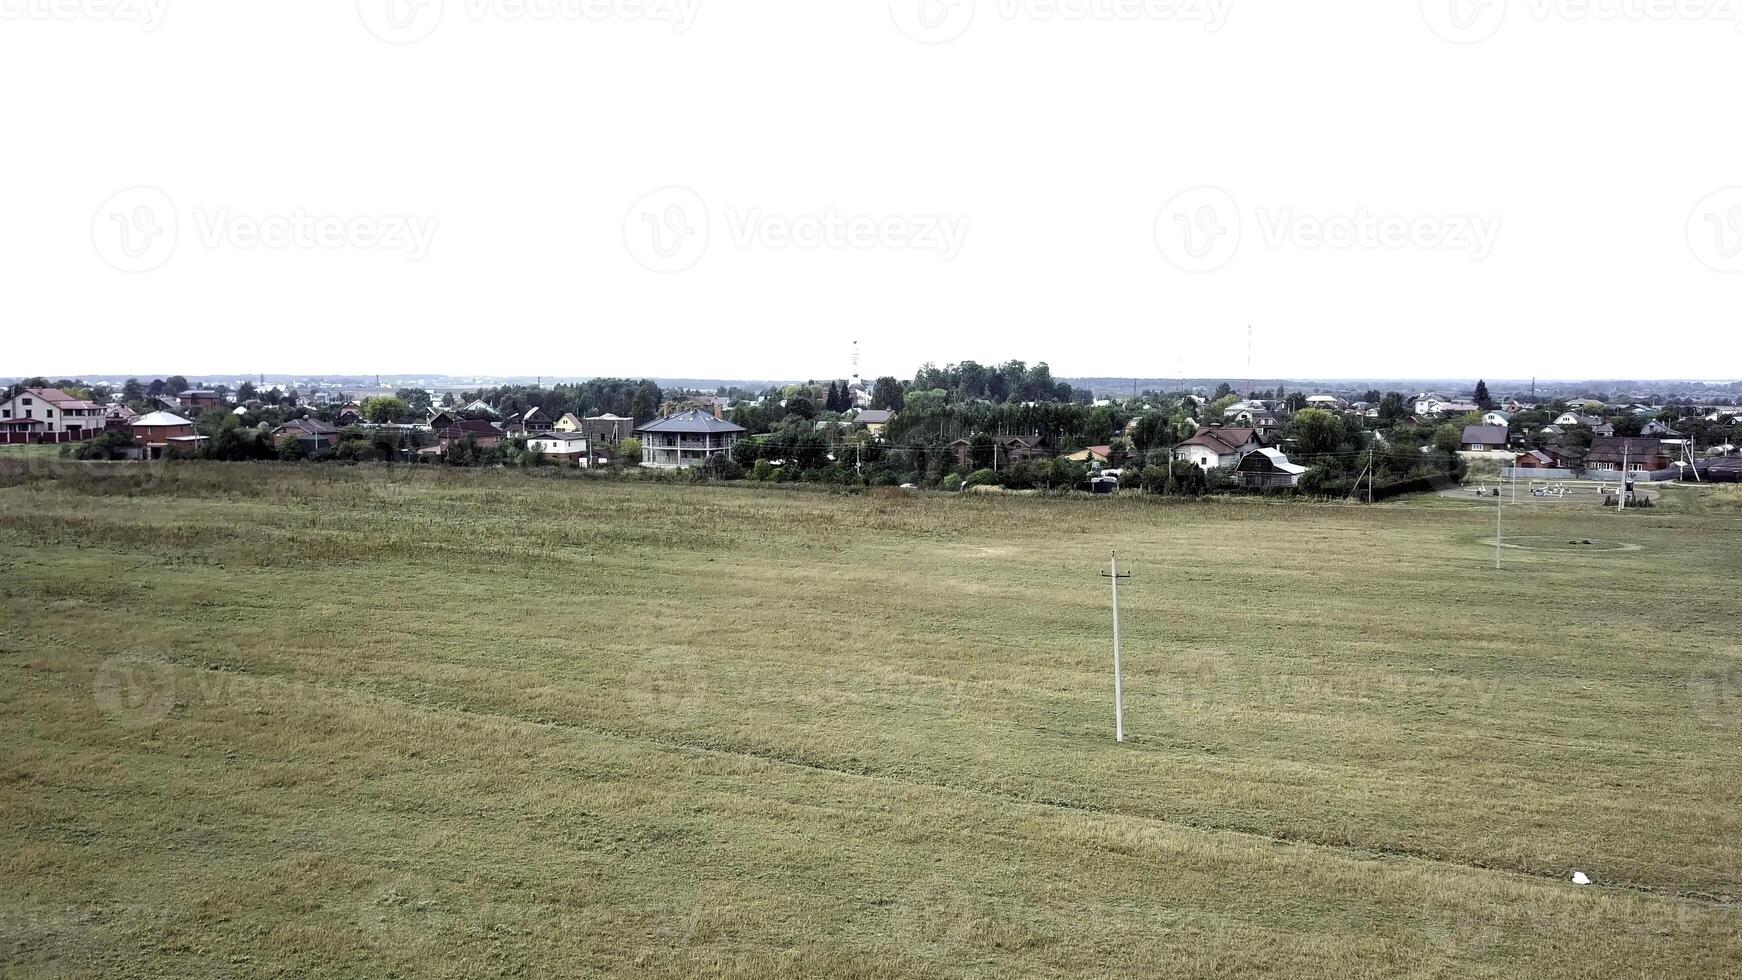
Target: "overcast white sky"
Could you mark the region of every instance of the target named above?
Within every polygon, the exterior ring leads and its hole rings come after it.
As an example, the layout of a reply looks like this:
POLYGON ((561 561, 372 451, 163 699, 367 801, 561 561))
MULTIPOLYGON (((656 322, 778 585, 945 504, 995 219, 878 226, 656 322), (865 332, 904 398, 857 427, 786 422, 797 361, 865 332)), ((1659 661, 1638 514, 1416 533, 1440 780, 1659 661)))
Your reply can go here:
POLYGON ((863 341, 865 374, 909 375, 923 360, 1048 360, 1059 376, 1246 376, 1246 325, 1257 338, 1252 376, 1739 377, 1742 368, 1742 130, 1734 110, 1742 24, 1733 1, 1390 0, 1318 5, 1291 0, 616 0, 0 0, 0 128, 7 142, 0 228, 5 333, 0 375, 142 372, 414 372, 787 378, 846 374, 850 341, 863 341))

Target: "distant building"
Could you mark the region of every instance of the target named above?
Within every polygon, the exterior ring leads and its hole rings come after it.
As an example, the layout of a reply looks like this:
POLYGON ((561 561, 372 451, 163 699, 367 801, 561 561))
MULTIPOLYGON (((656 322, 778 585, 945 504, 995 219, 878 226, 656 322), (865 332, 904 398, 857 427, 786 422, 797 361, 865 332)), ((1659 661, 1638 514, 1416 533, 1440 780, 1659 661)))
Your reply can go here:
POLYGON ((1296 487, 1309 468, 1291 463, 1282 451, 1272 448, 1264 448, 1248 453, 1240 459, 1235 468, 1235 479, 1242 486, 1256 488, 1279 487, 1296 487))
POLYGON ((853 425, 865 429, 874 436, 880 437, 889 423, 894 419, 895 412, 884 410, 865 409, 858 412, 852 421, 853 425))
POLYGON ((502 437, 502 431, 489 421, 461 419, 444 428, 435 430, 438 450, 445 451, 453 444, 471 440, 480 448, 492 447, 498 444, 502 437))
POLYGON ((1508 443, 1508 429, 1504 426, 1480 425, 1464 426, 1460 440, 1460 450, 1465 452, 1483 453, 1506 450, 1508 443))
POLYGON ((1106 466, 1111 462, 1113 451, 1112 447, 1107 445, 1089 447, 1063 457, 1068 461, 1089 464, 1093 466, 1106 466))
POLYGON ((592 461, 587 438, 582 432, 558 432, 553 430, 529 435, 527 445, 529 450, 536 450, 542 453, 546 458, 562 465, 589 467, 592 461))
POLYGON ((17 421, 21 425, 33 421, 41 421, 41 427, 25 426, 35 431, 52 435, 65 433, 76 439, 101 433, 106 427, 104 407, 93 402, 75 397, 59 389, 51 388, 24 389, 7 402, 0 402, 0 421, 17 421))
POLYGON ((1597 477, 1619 478, 1623 471, 1637 478, 1650 479, 1667 479, 1675 477, 1677 454, 1665 449, 1663 442, 1656 438, 1600 437, 1594 439, 1585 459, 1586 474, 1597 477))
POLYGON ((273 431, 272 437, 275 445, 282 447, 293 443, 310 455, 334 448, 338 441, 340 431, 333 426, 316 419, 304 418, 289 421, 273 431))
POLYGON ((636 433, 636 423, 634 419, 621 417, 609 413, 598 416, 582 419, 580 431, 586 435, 590 444, 600 450, 614 452, 617 444, 625 439, 634 437, 636 433))
POLYGON ((183 406, 192 409, 199 409, 220 407, 223 403, 223 397, 217 392, 213 390, 196 389, 182 392, 179 397, 183 406))
POLYGON ((170 450, 194 450, 205 441, 205 437, 197 436, 193 421, 172 413, 159 411, 147 414, 134 421, 130 427, 134 441, 141 451, 141 455, 148 459, 160 458, 170 450))
POLYGON ((748 430, 733 423, 727 422, 702 409, 694 409, 657 420, 634 430, 642 442, 643 452, 642 467, 666 469, 687 468, 700 465, 717 456, 729 453, 738 440, 747 434, 748 430))
MULTIPOLYGON (((1039 435, 1022 436, 1002 434, 990 437, 994 448, 994 465, 999 466, 1030 461, 1034 459, 1050 457, 1053 449, 1046 439, 1039 435)), ((964 467, 974 465, 973 455, 974 439, 962 438, 953 442, 950 447, 956 458, 958 466, 964 467)))
POLYGON ((1189 462, 1203 469, 1234 469, 1243 457, 1252 452, 1265 448, 1263 438, 1253 428, 1199 428, 1193 436, 1174 447, 1173 456, 1176 461, 1189 462))

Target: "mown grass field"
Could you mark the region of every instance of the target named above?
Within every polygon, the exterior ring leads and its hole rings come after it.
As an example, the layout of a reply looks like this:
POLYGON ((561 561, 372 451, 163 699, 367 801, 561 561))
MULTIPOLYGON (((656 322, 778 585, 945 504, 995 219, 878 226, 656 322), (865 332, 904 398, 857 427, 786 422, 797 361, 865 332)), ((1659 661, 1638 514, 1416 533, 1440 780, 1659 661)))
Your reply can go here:
POLYGON ((0 470, 0 974, 23 977, 677 977, 1438 977, 1735 976, 1742 956, 1742 508, 1722 492, 1698 491, 1646 512, 1518 506, 1504 518, 1520 544, 1493 570, 1493 506, 1416 497, 1374 507, 834 494, 787 488, 680 487, 492 473, 195 464, 92 468, 40 462, 0 470), (1121 552, 1129 743, 1112 742, 1106 557, 1121 552))

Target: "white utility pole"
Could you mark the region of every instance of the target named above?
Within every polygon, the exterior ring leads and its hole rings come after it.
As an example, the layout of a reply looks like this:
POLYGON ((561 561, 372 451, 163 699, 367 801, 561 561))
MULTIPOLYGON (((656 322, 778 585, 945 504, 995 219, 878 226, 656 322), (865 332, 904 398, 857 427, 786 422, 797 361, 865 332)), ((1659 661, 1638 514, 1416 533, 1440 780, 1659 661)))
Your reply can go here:
POLYGON ((1502 511, 1505 498, 1502 489, 1497 487, 1495 492, 1496 498, 1496 525, 1495 548, 1495 570, 1501 570, 1502 554, 1502 511))
POLYGON ((1113 605, 1113 646, 1116 740, 1121 743, 1125 741, 1123 722, 1122 675, 1118 594, 1118 583, 1120 579, 1131 577, 1129 573, 1124 574, 1118 573, 1116 551, 1111 557, 1110 572, 1101 574, 1111 580, 1113 605))
POLYGON ((1628 475, 1630 462, 1629 456, 1630 444, 1624 440, 1624 461, 1621 473, 1621 483, 1618 507, 1619 510, 1625 510, 1627 506, 1629 479, 1628 475))

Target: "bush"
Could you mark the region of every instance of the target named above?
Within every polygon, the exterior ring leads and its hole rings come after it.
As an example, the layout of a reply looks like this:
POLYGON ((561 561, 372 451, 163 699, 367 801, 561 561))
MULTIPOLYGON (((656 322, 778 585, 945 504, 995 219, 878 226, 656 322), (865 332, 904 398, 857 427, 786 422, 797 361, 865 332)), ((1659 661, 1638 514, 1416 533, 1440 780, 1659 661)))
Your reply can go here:
POLYGON ((997 473, 989 469, 983 469, 972 472, 962 483, 962 488, 971 488, 979 486, 986 486, 999 485, 1001 479, 997 473))
POLYGON ((62 447, 62 455, 69 455, 80 460, 117 460, 126 458, 129 452, 134 446, 133 438, 124 430, 113 430, 86 442, 62 447))
POLYGON ((963 485, 963 480, 958 474, 950 473, 944 476, 939 486, 941 490, 948 492, 956 492, 961 490, 963 485))

